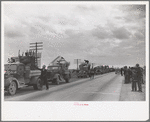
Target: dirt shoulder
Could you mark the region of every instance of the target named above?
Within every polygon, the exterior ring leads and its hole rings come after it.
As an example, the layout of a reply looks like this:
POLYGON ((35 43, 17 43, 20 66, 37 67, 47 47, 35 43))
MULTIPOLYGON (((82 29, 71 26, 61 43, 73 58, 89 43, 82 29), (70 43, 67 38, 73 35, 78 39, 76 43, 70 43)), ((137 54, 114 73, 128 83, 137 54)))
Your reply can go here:
POLYGON ((120 101, 145 101, 146 92, 145 89, 145 84, 142 84, 142 92, 136 92, 138 91, 134 92, 136 91, 132 92, 131 89, 132 91, 132 87, 131 83, 127 84, 124 84, 124 80, 122 83, 122 87, 120 97, 120 101))

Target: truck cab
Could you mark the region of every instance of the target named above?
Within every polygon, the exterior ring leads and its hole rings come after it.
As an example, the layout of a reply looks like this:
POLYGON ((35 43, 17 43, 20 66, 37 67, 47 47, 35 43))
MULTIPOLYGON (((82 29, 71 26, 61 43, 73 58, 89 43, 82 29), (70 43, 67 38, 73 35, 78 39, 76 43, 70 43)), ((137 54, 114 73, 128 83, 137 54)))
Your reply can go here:
POLYGON ((9 91, 7 92, 11 95, 14 95, 16 93, 17 89, 28 86, 33 86, 35 90, 36 89, 41 89, 38 86, 40 81, 39 77, 41 73, 39 70, 33 70, 29 69, 32 67, 30 65, 26 65, 23 63, 17 62, 13 62, 15 63, 9 63, 4 65, 5 72, 4 75, 4 90, 9 91))
POLYGON ((9 63, 4 65, 5 69, 4 78, 4 86, 5 90, 7 89, 10 94, 15 94, 17 89, 18 88, 22 85, 24 85, 26 80, 24 79, 25 71, 25 65, 21 63, 9 63))

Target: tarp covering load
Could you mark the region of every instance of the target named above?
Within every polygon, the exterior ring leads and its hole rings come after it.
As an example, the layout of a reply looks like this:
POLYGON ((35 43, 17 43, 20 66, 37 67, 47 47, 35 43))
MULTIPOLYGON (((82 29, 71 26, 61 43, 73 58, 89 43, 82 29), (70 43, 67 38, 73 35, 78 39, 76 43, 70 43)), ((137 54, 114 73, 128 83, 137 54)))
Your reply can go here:
POLYGON ((52 61, 49 65, 50 66, 54 66, 52 65, 58 66, 56 65, 60 66, 60 64, 63 68, 63 69, 67 70, 70 65, 70 62, 67 62, 63 57, 59 56, 57 58, 52 61))
POLYGON ((82 62, 79 66, 80 70, 85 70, 83 71, 87 70, 91 70, 90 69, 91 64, 88 64, 83 62, 83 64, 82 62))
MULTIPOLYGON (((20 51, 19 49, 19 53, 18 57, 10 57, 12 58, 8 59, 8 63, 16 63, 17 62, 22 63, 27 66, 29 66, 31 70, 35 70, 38 68, 35 68, 36 64, 35 63, 36 58, 35 53, 31 51, 27 52, 29 51, 25 52, 25 55, 23 55, 24 53, 21 55, 20 56, 20 51)), ((38 58, 39 58, 41 57, 36 57, 38 58)))
POLYGON ((81 78, 85 77, 89 77, 89 73, 91 64, 90 64, 88 60, 83 60, 86 62, 82 62, 79 66, 79 70, 80 69, 78 74, 78 78, 80 78, 81 76, 81 78))

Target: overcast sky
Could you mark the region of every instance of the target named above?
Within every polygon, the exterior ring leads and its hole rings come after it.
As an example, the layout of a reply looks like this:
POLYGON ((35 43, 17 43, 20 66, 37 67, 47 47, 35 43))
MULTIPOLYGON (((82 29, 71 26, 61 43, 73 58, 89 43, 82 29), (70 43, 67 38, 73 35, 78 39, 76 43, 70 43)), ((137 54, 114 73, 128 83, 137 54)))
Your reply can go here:
POLYGON ((8 57, 13 56, 17 56, 19 48, 23 52, 29 49, 29 42, 43 42, 42 63, 47 65, 54 59, 59 55, 63 57, 68 61, 71 62, 70 68, 75 68, 74 59, 88 60, 92 63, 99 65, 121 65, 134 65, 138 62, 141 66, 145 64, 145 42, 145 32, 146 10, 145 5, 123 5, 108 4, 91 2, 74 2, 70 3, 62 2, 54 2, 56 3, 49 2, 43 3, 45 2, 36 3, 38 2, 29 3, 22 2, 20 3, 11 2, 7 3, 3 3, 4 12, 3 16, 4 28, 4 62, 7 62, 8 57))

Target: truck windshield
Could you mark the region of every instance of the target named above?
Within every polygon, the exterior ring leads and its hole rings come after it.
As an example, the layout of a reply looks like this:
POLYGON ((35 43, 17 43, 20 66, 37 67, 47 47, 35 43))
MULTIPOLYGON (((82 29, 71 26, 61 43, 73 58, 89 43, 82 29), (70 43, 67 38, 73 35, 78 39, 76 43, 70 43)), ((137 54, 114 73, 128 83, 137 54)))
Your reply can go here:
POLYGON ((5 73, 8 74, 16 72, 17 68, 18 67, 14 64, 7 64, 3 66, 5 66, 4 70, 5 68, 5 73))

